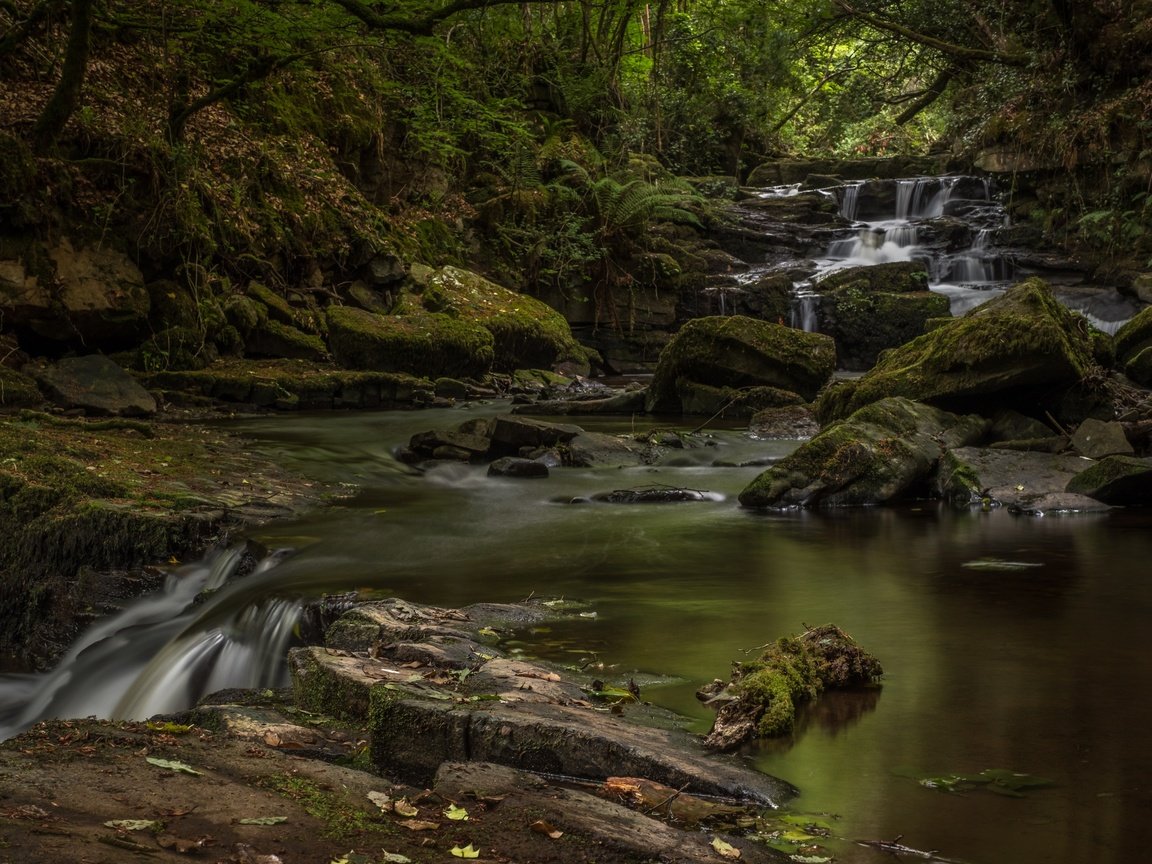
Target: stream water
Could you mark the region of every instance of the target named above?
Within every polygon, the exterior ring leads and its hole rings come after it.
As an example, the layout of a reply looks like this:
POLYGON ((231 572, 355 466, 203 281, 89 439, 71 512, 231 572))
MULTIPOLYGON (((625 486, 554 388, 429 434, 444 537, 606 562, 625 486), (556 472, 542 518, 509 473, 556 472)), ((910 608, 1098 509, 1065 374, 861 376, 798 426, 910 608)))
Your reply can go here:
MULTIPOLYGON (((279 657, 301 595, 352 589, 444 605, 558 594, 588 600, 598 615, 519 637, 521 650, 565 663, 595 656, 622 680, 635 675, 646 699, 689 715, 703 731, 709 719, 693 692, 768 641, 818 623, 836 622, 882 660, 886 672, 881 689, 865 694, 829 694, 803 713, 795 736, 751 751, 757 767, 795 783, 803 792, 794 807, 806 813, 836 813, 834 833, 849 840, 893 840, 972 864, 1124 864, 1147 859, 1152 837, 1152 674, 1145 627, 1152 611, 1152 581, 1148 577, 1152 513, 1033 518, 1001 512, 958 512, 930 505, 824 513, 761 514, 742 510, 733 497, 760 469, 716 466, 784 455, 795 442, 757 442, 736 431, 715 432, 708 446, 678 453, 665 465, 642 469, 556 470, 545 480, 520 481, 488 479, 482 467, 446 466, 416 477, 393 461, 389 452, 415 431, 451 425, 471 415, 460 409, 414 413, 280 417, 234 423, 263 453, 320 479, 357 483, 362 491, 338 507, 253 532, 267 546, 297 551, 240 580, 225 582, 235 562, 227 556, 175 570, 170 592, 144 601, 118 625, 106 623, 76 648, 53 675, 0 679, 8 734, 40 713, 147 715, 221 685, 268 686, 284 675, 279 657), (589 493, 658 483, 712 490, 724 500, 659 506, 560 503, 589 493), (952 794, 923 786, 923 778, 979 772, 998 768, 1044 778, 1052 784, 1009 797, 980 786, 952 794), (191 606, 188 598, 214 580, 226 583, 207 603, 191 606)), ((836 848, 838 862, 890 860, 874 850, 846 844, 836 848)))

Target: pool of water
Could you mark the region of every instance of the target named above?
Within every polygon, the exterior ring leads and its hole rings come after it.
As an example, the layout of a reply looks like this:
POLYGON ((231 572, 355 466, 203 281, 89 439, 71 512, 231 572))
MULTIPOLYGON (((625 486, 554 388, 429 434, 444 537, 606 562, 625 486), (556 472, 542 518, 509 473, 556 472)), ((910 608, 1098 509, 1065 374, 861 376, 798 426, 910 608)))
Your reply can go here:
MULTIPOLYGON (((762 468, 717 466, 786 455, 796 442, 756 442, 737 430, 716 430, 656 467, 555 471, 545 480, 488 479, 482 466, 446 465, 417 476, 390 455, 413 433, 503 409, 493 404, 464 410, 282 417, 230 422, 259 452, 324 481, 354 483, 360 490, 336 507, 253 532, 264 544, 298 550, 278 570, 313 591, 354 588, 442 605, 560 595, 587 600, 597 614, 522 637, 524 651, 563 662, 601 662, 621 682, 635 676, 646 699, 694 718, 695 728, 706 732, 710 716, 693 692, 769 641, 832 621, 881 659, 886 673, 877 691, 826 696, 802 714, 795 735, 754 748, 746 754, 760 768, 800 787, 796 810, 834 815, 834 833, 845 840, 891 840, 970 864, 1123 864, 1146 859, 1152 835, 1152 671, 1144 628, 1152 615, 1152 513, 1037 518, 944 509, 932 504, 823 513, 755 513, 740 508, 734 497, 762 468), (978 787, 956 795, 922 786, 924 777, 976 773, 998 768, 1047 779, 1052 784, 1013 798, 978 787), (570 502, 597 492, 658 484, 709 490, 720 500, 670 505, 629 506, 570 502)), ((877 851, 843 842, 835 848, 838 862, 889 860, 877 851)), ((632 429, 631 420, 598 420, 599 428, 632 429)))

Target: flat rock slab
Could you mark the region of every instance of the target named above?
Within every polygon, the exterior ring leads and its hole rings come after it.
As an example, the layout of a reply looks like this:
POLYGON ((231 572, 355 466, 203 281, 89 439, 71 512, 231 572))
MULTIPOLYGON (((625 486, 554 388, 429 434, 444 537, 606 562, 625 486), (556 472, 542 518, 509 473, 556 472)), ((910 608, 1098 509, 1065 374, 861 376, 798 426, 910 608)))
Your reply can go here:
POLYGON ((540 703, 505 704, 498 702, 482 702, 466 706, 445 702, 398 698, 395 691, 373 688, 370 717, 371 755, 377 770, 394 774, 412 783, 429 783, 441 764, 452 761, 488 761, 520 769, 578 778, 597 779, 623 775, 647 778, 698 795, 717 795, 774 807, 799 793, 790 784, 746 767, 737 760, 706 753, 696 739, 681 731, 638 726, 619 716, 589 708, 540 703))
POLYGON ((110 359, 101 355, 90 355, 85 357, 66 358, 53 365, 29 370, 43 391, 57 404, 65 408, 79 408, 94 414, 131 417, 155 415, 157 408, 154 398, 130 375, 110 359))
POLYGON ((1107 509, 1107 505, 1081 494, 1066 492, 1069 481, 1093 463, 1089 460, 1075 455, 969 447, 948 450, 941 459, 938 476, 938 487, 942 496, 955 503, 996 504, 1024 512, 1034 513, 1062 511, 1097 512, 1107 509))
MULTIPOLYGON (((450 762, 441 766, 435 777, 432 790, 444 798, 464 802, 468 800, 500 799, 499 809, 506 818, 511 814, 522 814, 523 825, 542 821, 567 836, 578 836, 587 841, 593 856, 597 846, 609 847, 642 860, 652 860, 672 864, 714 864, 723 860, 711 844, 711 836, 694 828, 678 828, 588 792, 550 783, 539 776, 491 763, 475 762, 450 762)), ((746 839, 724 835, 723 840, 740 851, 740 860, 749 864, 790 861, 788 856, 746 839)), ((576 861, 579 853, 562 836, 551 839, 541 833, 542 843, 552 844, 530 860, 576 861)))

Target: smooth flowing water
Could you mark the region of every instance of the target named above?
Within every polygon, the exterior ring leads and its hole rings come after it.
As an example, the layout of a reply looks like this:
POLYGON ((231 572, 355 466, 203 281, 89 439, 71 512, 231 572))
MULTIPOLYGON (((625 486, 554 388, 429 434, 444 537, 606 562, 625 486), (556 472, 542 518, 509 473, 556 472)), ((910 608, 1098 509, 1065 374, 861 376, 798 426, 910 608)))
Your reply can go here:
MULTIPOLYGON (((279 564, 226 587, 173 629, 186 646, 203 646, 200 631, 250 634, 241 611, 260 598, 356 588, 445 606, 558 594, 590 601, 598 614, 520 637, 524 651, 566 662, 595 656, 623 680, 635 675, 646 699, 692 716, 705 731, 709 715, 692 693, 767 642, 808 625, 835 622, 881 658, 886 671, 880 690, 867 694, 828 695, 803 714, 795 736, 753 750, 754 764, 801 787, 797 810, 837 814, 835 834, 852 840, 892 840, 973 864, 1122 864, 1147 859, 1152 836, 1152 671, 1145 634, 1152 609, 1152 516, 1140 513, 1039 518, 939 509, 935 504, 826 513, 754 513, 739 508, 734 495, 761 469, 714 466, 784 455, 795 443, 753 441, 737 431, 717 432, 708 446, 676 454, 672 464, 640 469, 556 470, 545 480, 516 481, 487 478, 483 468, 451 464, 415 477, 393 461, 389 452, 413 433, 497 410, 492 406, 471 410, 267 419, 236 424, 264 453, 321 479, 359 483, 362 491, 340 506, 291 522, 274 523, 255 533, 267 545, 298 550, 279 564), (595 492, 660 483, 718 492, 724 500, 659 506, 560 503, 595 492), (1045 778, 1052 784, 1011 798, 978 786, 956 795, 925 787, 922 778, 1003 769, 1045 778)), ((181 666, 186 650, 169 648, 168 659, 152 665, 164 691, 183 689, 162 673, 181 666)), ((848 845, 836 849, 839 862, 889 860, 874 850, 848 845)), ((37 681, 9 679, 0 697, 34 691, 37 681)))

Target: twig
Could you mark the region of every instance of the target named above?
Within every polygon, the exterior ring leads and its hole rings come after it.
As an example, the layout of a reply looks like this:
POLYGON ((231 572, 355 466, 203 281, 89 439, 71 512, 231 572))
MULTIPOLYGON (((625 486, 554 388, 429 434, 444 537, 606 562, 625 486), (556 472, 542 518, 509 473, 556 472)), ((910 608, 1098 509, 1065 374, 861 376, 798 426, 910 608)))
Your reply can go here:
POLYGON ((670 804, 683 793, 690 783, 688 781, 664 800, 657 803, 646 809, 640 812, 644 815, 647 815, 665 806, 670 804))

